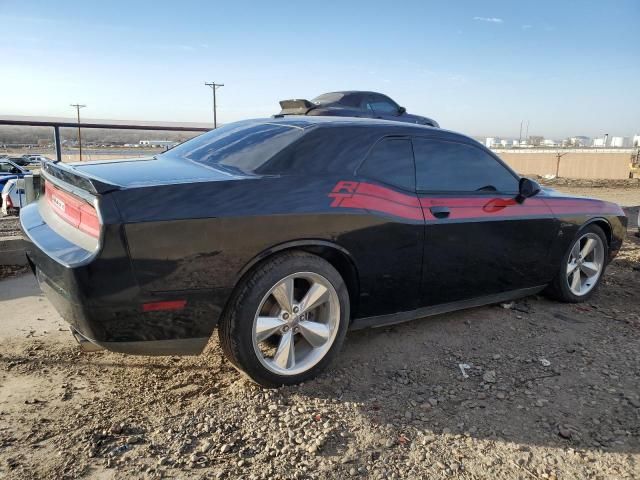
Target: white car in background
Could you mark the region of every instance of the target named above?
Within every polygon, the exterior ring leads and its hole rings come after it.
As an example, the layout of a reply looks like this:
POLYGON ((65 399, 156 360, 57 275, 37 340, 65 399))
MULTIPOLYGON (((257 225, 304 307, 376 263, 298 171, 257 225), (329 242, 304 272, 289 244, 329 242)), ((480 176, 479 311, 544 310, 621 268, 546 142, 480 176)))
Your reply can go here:
POLYGON ((21 207, 27 204, 25 191, 22 180, 20 186, 18 182, 22 179, 9 179, 4 186, 1 193, 2 202, 1 203, 1 211, 3 216, 10 215, 18 215, 21 207))

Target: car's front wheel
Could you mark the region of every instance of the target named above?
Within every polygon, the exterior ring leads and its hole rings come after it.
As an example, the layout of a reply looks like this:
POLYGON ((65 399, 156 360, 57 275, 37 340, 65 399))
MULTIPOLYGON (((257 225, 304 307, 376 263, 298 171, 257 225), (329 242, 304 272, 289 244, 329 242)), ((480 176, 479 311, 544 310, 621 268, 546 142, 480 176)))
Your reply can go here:
POLYGON ((349 318, 349 295, 343 279, 334 267, 322 258, 303 252, 288 252, 276 256, 261 264, 248 274, 238 287, 219 325, 219 339, 224 352, 231 363, 260 385, 274 387, 299 383, 315 376, 327 366, 339 350, 346 334, 349 318))
POLYGON ((548 286, 547 291, 554 298, 567 302, 575 303, 585 301, 594 293, 600 282, 605 269, 608 250, 607 239, 602 229, 596 225, 588 225, 577 234, 563 258, 560 270, 552 283, 548 286))

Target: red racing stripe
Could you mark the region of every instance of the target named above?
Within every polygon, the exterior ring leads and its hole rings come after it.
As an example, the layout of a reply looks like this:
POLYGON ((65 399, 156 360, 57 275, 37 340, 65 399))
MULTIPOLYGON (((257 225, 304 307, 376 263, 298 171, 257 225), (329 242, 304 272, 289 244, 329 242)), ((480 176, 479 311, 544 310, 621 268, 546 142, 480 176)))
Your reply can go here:
POLYGON ((399 192, 389 188, 364 182, 341 181, 337 183, 329 197, 333 198, 332 207, 361 209, 376 211, 411 220, 436 220, 429 208, 443 205, 451 210, 447 220, 459 220, 481 218, 535 217, 552 215, 591 214, 608 214, 623 215, 622 210, 618 205, 591 199, 533 197, 520 204, 513 197, 500 197, 488 198, 484 196, 451 197, 431 196, 418 197, 399 192))
POLYGON ((417 197, 398 192, 384 187, 367 183, 361 182, 356 189, 356 193, 366 195, 382 198, 398 203, 415 207, 420 207, 420 203, 417 197))
POLYGON ((366 195, 354 194, 353 196, 343 198, 338 207, 349 208, 357 208, 381 212, 395 216, 412 220, 424 220, 422 208, 417 207, 413 207, 394 202, 386 199, 366 195))

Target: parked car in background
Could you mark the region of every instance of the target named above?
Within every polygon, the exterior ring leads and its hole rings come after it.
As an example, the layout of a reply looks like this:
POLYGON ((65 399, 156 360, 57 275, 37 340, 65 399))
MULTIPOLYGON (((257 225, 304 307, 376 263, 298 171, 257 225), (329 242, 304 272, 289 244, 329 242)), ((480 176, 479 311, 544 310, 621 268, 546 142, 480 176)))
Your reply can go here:
POLYGON ((406 123, 354 118, 301 117, 238 122, 207 132, 149 160, 43 164, 45 195, 22 209, 20 219, 26 241, 26 253, 43 290, 83 343, 125 353, 170 355, 201 353, 217 325, 221 347, 231 363, 261 385, 272 387, 304 381, 320 373, 337 354, 349 328, 378 327, 463 308, 506 301, 543 291, 564 302, 588 301, 600 282, 609 261, 619 252, 628 222, 619 205, 593 199, 573 197, 542 189, 533 180, 519 177, 491 151, 469 137, 449 131, 406 123))
POLYGON ((389 97, 381 93, 364 91, 340 91, 323 94, 310 101, 302 99, 283 100, 279 102, 282 109, 277 116, 294 115, 355 117, 374 118, 411 123, 436 127, 440 127, 437 121, 427 117, 409 114, 404 107, 400 106, 389 97))
MULTIPOLYGON (((23 155, 21 156, 12 156, 8 159, 20 166, 25 167, 39 166, 41 162, 37 157, 40 156, 32 155, 23 155)), ((41 157, 44 158, 46 157, 41 157)))
POLYGON ((13 178, 20 178, 25 175, 30 173, 27 169, 14 162, 11 158, 0 158, 0 190, 7 181, 13 178))
POLYGON ((20 179, 14 178, 6 182, 0 193, 1 200, 0 205, 0 210, 3 215, 18 215, 21 209, 26 203, 26 199, 25 190, 19 186, 20 179))
POLYGON ((44 161, 52 161, 52 159, 40 154, 30 154, 28 155, 23 155, 22 159, 23 158, 31 165, 38 165, 38 166, 44 161))

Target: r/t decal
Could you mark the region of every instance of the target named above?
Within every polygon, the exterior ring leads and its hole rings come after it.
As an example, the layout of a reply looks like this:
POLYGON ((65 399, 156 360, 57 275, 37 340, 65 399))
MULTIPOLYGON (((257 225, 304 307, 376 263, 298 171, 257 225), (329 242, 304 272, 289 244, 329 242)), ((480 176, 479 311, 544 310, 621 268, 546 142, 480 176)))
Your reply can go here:
POLYGON ((328 195, 333 200, 330 206, 333 207, 338 207, 342 203, 345 198, 351 198, 356 191, 359 184, 359 182, 345 181, 339 181, 328 195))

